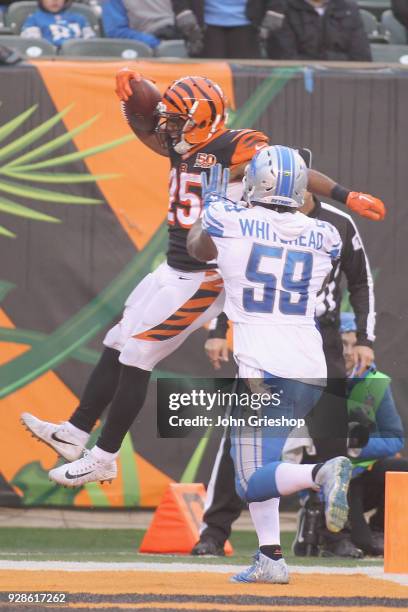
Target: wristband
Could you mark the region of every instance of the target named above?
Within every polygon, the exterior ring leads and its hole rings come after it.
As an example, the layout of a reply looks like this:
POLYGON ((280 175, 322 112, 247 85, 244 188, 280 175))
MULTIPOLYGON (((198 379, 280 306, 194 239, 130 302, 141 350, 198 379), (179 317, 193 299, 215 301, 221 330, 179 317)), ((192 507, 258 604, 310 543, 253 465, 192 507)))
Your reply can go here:
POLYGON ((225 339, 228 331, 229 325, 228 319, 225 313, 221 313, 217 318, 215 328, 209 330, 208 338, 214 338, 225 339))
POLYGON ((369 340, 364 333, 361 333, 357 332, 357 345, 360 346, 365 346, 371 348, 373 348, 373 341, 369 340))
POLYGON ((340 202, 344 204, 346 204, 348 196, 350 193, 350 191, 338 184, 337 184, 332 188, 331 193, 331 197, 335 200, 340 202))

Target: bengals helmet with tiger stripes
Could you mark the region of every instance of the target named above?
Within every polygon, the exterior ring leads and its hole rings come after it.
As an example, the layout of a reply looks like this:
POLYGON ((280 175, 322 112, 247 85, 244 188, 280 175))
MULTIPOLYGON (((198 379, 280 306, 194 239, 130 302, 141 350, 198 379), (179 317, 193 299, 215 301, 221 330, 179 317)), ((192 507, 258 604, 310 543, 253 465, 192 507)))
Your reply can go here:
POLYGON ((204 142, 218 131, 224 128, 227 117, 227 101, 220 86, 206 77, 198 76, 188 76, 175 81, 167 89, 157 107, 156 111, 159 119, 156 131, 159 136, 169 138, 176 152, 180 154, 186 153, 194 146, 204 142))

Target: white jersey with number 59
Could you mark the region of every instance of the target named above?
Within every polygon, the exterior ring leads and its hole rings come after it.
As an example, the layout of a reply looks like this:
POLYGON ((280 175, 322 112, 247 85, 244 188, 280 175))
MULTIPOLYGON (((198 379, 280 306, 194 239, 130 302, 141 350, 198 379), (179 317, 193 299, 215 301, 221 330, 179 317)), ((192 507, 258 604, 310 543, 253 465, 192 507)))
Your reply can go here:
POLYGON ((338 231, 331 224, 310 218, 299 212, 291 213, 287 212, 281 213, 259 206, 249 208, 224 201, 213 202, 204 212, 203 227, 211 236, 218 250, 217 262, 224 280, 226 295, 225 311, 230 320, 234 322, 234 354, 238 361, 252 367, 266 371, 277 376, 311 378, 326 377, 326 367, 322 347, 321 337, 315 323, 316 296, 332 267, 332 260, 339 256, 342 244, 338 231))

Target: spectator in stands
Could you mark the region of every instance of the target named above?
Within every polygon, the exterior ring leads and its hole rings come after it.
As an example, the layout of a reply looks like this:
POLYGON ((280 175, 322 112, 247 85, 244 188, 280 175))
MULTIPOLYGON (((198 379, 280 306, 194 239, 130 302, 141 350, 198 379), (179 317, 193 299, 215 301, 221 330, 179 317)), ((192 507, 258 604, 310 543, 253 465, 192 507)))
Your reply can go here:
POLYGON ((129 0, 108 0, 103 4, 102 20, 106 37, 133 39, 144 43, 153 49, 159 45, 162 40, 180 39, 182 36, 175 26, 175 17, 172 7, 171 0, 129 0))
POLYGON ((269 58, 277 59, 324 60, 343 61, 372 61, 369 43, 358 8, 357 3, 352 0, 286 0, 285 17, 282 27, 278 30, 270 34, 267 46, 269 58))
POLYGON ((282 25, 284 0, 172 0, 177 25, 186 40, 189 55, 194 57, 199 56, 210 58, 260 58, 260 39, 268 38, 269 32, 282 25))
POLYGON ((394 17, 408 30, 408 0, 391 0, 391 7, 394 17))
POLYGON ((88 21, 83 15, 70 10, 71 1, 62 0, 39 0, 37 10, 27 17, 22 27, 21 36, 27 38, 44 39, 56 46, 59 47, 67 40, 75 38, 90 38, 95 36, 95 33, 88 21))

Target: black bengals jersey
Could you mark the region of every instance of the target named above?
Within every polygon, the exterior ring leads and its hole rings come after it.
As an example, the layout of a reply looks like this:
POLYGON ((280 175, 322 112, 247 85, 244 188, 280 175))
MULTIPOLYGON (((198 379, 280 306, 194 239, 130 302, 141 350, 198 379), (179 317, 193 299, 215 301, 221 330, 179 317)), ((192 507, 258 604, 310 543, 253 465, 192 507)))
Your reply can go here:
POLYGON ((186 248, 187 233, 191 227, 201 215, 202 208, 201 195, 201 174, 204 170, 209 175, 210 167, 219 162, 224 167, 233 168, 251 160, 257 150, 268 144, 268 138, 263 133, 248 129, 234 130, 226 129, 202 145, 197 146, 186 155, 179 155, 174 150, 169 148, 171 166, 169 191, 170 195, 168 216, 169 234, 169 243, 167 255, 167 261, 169 265, 177 269, 188 271, 215 268, 215 264, 206 264, 197 260, 189 255, 186 248))

